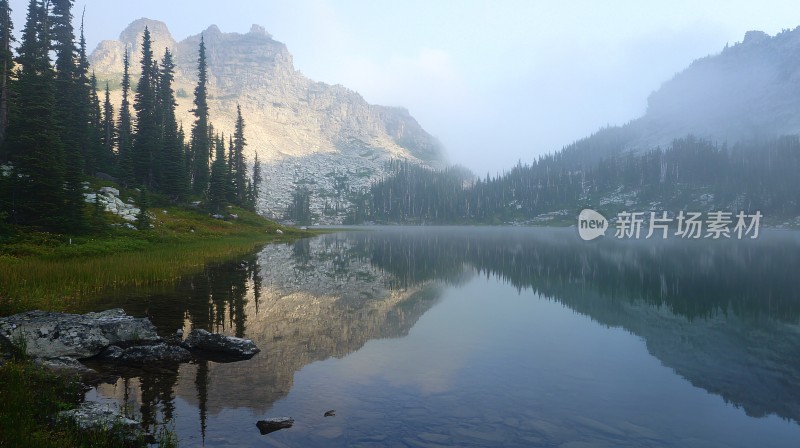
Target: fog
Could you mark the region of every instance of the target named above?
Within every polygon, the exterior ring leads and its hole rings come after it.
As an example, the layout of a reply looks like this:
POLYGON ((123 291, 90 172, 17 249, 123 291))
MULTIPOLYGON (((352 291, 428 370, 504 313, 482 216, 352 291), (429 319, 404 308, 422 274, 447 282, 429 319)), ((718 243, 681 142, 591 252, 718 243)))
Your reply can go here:
MULTIPOLYGON (((187 0, 155 1, 88 0, 75 2, 77 13, 85 6, 86 37, 91 51, 101 39, 115 39, 131 20, 144 17, 165 21, 178 41, 215 23, 225 32, 246 32, 254 22, 264 26, 274 38, 287 44, 297 69, 314 80, 343 85, 361 93, 369 102, 407 107, 427 131, 439 138, 445 146, 450 162, 463 164, 479 174, 494 173, 558 149, 606 125, 623 124, 644 114, 649 94, 697 58, 720 52, 725 45, 741 41, 746 31, 756 29, 772 34, 796 26, 794 2, 675 1, 671 2, 594 1, 549 2, 527 1, 427 1, 311 0, 284 2, 249 0, 230 2, 187 0)), ((11 0, 17 33, 23 28, 27 1, 11 0)))

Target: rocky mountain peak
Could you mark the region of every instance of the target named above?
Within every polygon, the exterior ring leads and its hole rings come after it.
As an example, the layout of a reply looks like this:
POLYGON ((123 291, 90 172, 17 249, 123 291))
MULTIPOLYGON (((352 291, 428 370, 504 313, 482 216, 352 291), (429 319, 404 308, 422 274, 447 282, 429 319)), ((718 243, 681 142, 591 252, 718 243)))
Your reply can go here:
MULTIPOLYGON (((404 109, 369 104, 356 92, 345 87, 312 81, 295 69, 292 56, 284 43, 275 40, 261 25, 253 25, 247 33, 224 32, 214 25, 201 32, 176 43, 163 22, 142 18, 131 23, 116 41, 102 41, 89 58, 99 81, 110 80, 111 86, 119 86, 123 68, 123 57, 126 47, 131 53, 131 74, 139 74, 140 47, 145 26, 152 32, 154 56, 160 59, 166 46, 172 51, 176 65, 174 86, 178 103, 176 114, 187 130, 192 125, 192 92, 196 86, 198 49, 201 35, 205 42, 209 76, 209 104, 214 128, 228 135, 233 131, 237 106, 241 107, 247 126, 248 151, 251 162, 255 152, 261 161, 266 162, 261 210, 279 218, 289 202, 294 182, 301 178, 315 182, 312 209, 329 209, 335 177, 351 176, 350 188, 364 188, 384 174, 386 162, 392 159, 405 159, 409 162, 438 167, 443 163, 442 146, 404 109)), ((338 190, 337 209, 343 210, 348 190, 338 190)), ((111 93, 118 106, 121 97, 118 87, 111 93)))
MULTIPOLYGON (((176 43, 165 23, 160 21, 146 18, 140 18, 131 23, 120 34, 119 40, 124 43, 132 47, 141 45, 143 33, 145 28, 149 30, 152 42, 158 42, 163 43, 167 46, 174 47, 176 43)), ((154 45, 154 48, 161 47, 154 45)))
POLYGON ((269 37, 271 40, 272 36, 268 33, 267 33, 265 28, 262 26, 257 24, 253 24, 249 32, 250 34, 263 35, 269 37))

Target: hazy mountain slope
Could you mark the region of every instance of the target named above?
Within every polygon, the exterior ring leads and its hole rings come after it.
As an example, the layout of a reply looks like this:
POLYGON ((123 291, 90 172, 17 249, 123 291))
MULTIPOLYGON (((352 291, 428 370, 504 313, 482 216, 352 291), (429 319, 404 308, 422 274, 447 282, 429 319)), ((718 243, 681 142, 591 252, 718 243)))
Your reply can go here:
POLYGON ((624 150, 641 150, 668 146, 674 139, 692 135, 715 142, 732 144, 738 142, 800 133, 800 56, 800 27, 790 31, 786 30, 773 37, 759 31, 751 31, 745 34, 743 41, 724 48, 720 53, 699 59, 667 81, 649 96, 645 115, 626 124, 605 129, 565 147, 565 154, 574 165, 592 165, 601 157, 624 150))
POLYGON ((166 46, 173 51, 177 65, 175 88, 178 93, 178 118, 188 132, 193 119, 190 113, 196 79, 198 45, 202 34, 207 48, 211 118, 215 128, 227 134, 232 133, 237 104, 241 105, 246 122, 246 134, 250 159, 256 151, 260 160, 268 164, 262 209, 280 215, 288 202, 291 182, 296 173, 285 172, 293 167, 324 167, 325 171, 320 172, 306 168, 298 176, 321 180, 312 199, 313 208, 320 209, 330 186, 325 182, 326 174, 335 169, 351 176, 355 187, 381 175, 385 160, 400 158, 427 165, 440 165, 443 159, 442 150, 437 140, 427 133, 405 109, 370 105, 359 94, 340 85, 330 85, 308 79, 295 69, 286 45, 273 39, 262 27, 254 25, 247 34, 222 33, 215 25, 180 42, 175 41, 164 23, 143 18, 133 22, 121 33, 119 41, 102 41, 89 59, 102 84, 107 79, 112 84, 114 101, 118 105, 120 100, 119 83, 122 74, 124 48, 131 49, 131 73, 139 74, 140 46, 145 25, 150 30, 156 55, 160 59, 166 46))

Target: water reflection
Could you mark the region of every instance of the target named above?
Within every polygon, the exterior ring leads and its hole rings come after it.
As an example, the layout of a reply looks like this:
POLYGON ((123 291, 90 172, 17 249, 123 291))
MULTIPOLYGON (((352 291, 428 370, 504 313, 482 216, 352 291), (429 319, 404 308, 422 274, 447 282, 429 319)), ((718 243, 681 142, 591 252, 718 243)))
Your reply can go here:
POLYGON ((386 229, 333 234, 283 245, 270 245, 254 255, 206 267, 203 273, 183 280, 176 287, 120 292, 97 307, 123 306, 129 314, 148 315, 165 336, 180 329, 202 328, 255 340, 264 351, 250 361, 227 364, 201 360, 172 371, 129 370, 115 372, 122 375, 116 383, 99 386, 92 398, 120 402, 139 413, 147 427, 174 420, 176 402, 197 413, 197 431, 205 440, 208 418, 229 409, 248 409, 250 414, 263 415, 290 392, 298 371, 316 361, 343 357, 362 348, 370 340, 405 336, 421 316, 438 303, 445 287, 464 284, 475 276, 496 277, 522 291, 530 290, 549 300, 556 301, 609 327, 620 327, 644 339, 649 352, 692 384, 720 396, 754 416, 773 414, 800 423, 800 358, 800 275, 800 241, 795 234, 768 234, 756 241, 675 241, 621 242, 608 239, 588 243, 578 240, 573 230, 431 228, 427 229, 386 229))

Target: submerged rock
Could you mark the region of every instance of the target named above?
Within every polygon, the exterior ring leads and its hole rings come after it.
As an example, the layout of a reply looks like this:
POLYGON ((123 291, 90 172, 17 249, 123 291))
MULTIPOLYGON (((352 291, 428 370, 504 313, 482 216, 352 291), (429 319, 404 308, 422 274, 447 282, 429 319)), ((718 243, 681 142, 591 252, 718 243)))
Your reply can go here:
POLYGON ((213 333, 200 329, 195 329, 190 332, 187 338, 183 341, 182 345, 185 349, 212 352, 242 358, 249 358, 261 351, 252 340, 234 337, 213 333))
POLYGON ((93 312, 82 315, 39 311, 30 311, 0 319, 0 337, 6 343, 18 344, 22 341, 29 356, 41 358, 56 358, 60 357, 85 358, 94 356, 110 345, 122 342, 143 342, 160 340, 152 323, 146 318, 136 318, 126 315, 122 309, 114 309, 102 312, 93 312))
POLYGON ((277 417, 258 421, 256 425, 262 436, 278 430, 292 427, 295 419, 288 417, 277 417))
POLYGON ((98 357, 99 360, 128 364, 163 363, 183 363, 191 360, 191 353, 183 347, 160 343, 162 344, 135 346, 129 347, 124 349, 113 345, 105 349, 98 357))
POLYGON ((76 409, 60 412, 58 415, 58 420, 72 423, 82 430, 87 431, 105 431, 114 430, 114 435, 126 441, 136 441, 143 440, 146 435, 141 428, 141 423, 123 416, 118 411, 110 409, 107 405, 94 402, 84 402, 76 409))

